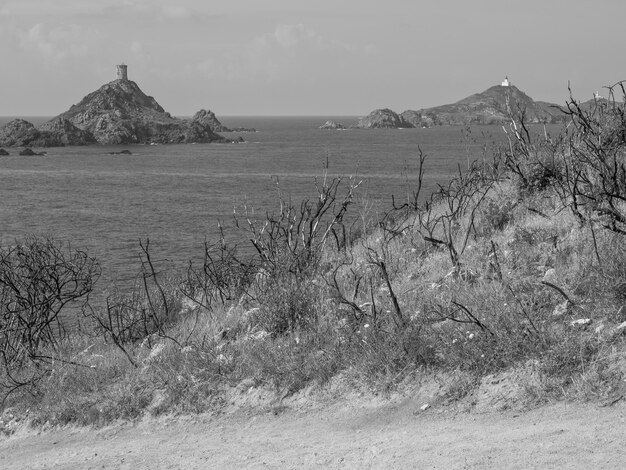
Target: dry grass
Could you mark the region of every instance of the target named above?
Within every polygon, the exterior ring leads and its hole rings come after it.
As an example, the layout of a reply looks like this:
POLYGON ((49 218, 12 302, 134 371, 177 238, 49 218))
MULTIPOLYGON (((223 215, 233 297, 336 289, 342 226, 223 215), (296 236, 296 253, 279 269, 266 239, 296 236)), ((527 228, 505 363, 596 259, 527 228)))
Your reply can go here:
MULTIPOLYGON (((228 267, 250 274, 246 265, 222 247, 220 263, 210 265, 213 283, 201 281, 194 289, 173 278, 161 286, 148 270, 149 296, 159 301, 147 304, 146 293, 128 305, 152 326, 136 338, 72 335, 55 352, 59 360, 50 364, 42 379, 8 396, 4 407, 29 411, 38 422, 96 424, 150 414, 219 411, 238 384, 269 389, 281 400, 310 386, 321 387, 340 376, 375 390, 388 391, 422 372, 439 371, 455 378, 447 383, 444 400, 459 400, 477 390, 483 378, 512 371, 530 404, 565 398, 611 401, 625 393, 624 381, 626 370, 624 330, 617 327, 626 320, 626 245, 623 234, 606 228, 593 218, 581 219, 554 185, 533 183, 531 178, 545 178, 545 172, 529 173, 525 187, 515 173, 494 171, 469 177, 471 194, 463 202, 469 209, 455 213, 444 199, 426 208, 396 212, 378 225, 368 219, 371 208, 361 201, 360 237, 332 238, 321 224, 315 231, 315 254, 299 246, 291 250, 280 248, 292 238, 261 239, 265 259, 245 283, 231 275, 228 267), (445 223, 427 225, 420 210, 429 210, 431 218, 445 223), (482 177, 487 189, 475 192, 482 177)), ((292 210, 271 221, 277 234, 298 215, 292 210)), ((528 155, 525 168, 538 171, 528 155)))

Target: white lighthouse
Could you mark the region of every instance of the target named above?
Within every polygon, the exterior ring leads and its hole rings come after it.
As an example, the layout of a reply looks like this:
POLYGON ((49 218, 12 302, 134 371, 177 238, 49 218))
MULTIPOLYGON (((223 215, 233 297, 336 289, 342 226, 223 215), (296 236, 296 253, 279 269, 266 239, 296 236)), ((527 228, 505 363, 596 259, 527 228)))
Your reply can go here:
POLYGON ((126 81, 128 80, 127 73, 127 65, 126 65, 122 63, 122 64, 116 66, 117 70, 117 79, 126 81))
POLYGON ((501 86, 505 87, 509 87, 510 86, 510 82, 508 78, 508 76, 506 76, 504 80, 501 84, 501 86))

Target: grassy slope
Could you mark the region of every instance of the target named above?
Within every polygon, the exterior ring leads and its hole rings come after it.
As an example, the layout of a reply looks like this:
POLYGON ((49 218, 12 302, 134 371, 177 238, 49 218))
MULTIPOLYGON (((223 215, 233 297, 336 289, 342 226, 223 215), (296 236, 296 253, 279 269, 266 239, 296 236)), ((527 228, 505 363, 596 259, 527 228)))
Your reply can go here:
MULTIPOLYGON (((531 405, 555 399, 588 399, 608 402, 623 396, 626 365, 622 324, 626 319, 626 245, 622 234, 584 223, 565 207, 551 185, 528 190, 513 173, 500 173, 478 206, 475 193, 472 213, 467 211, 450 225, 450 241, 459 256, 455 265, 447 247, 427 241, 416 212, 407 212, 383 229, 372 224, 372 214, 363 214, 360 231, 367 234, 341 249, 326 242, 314 267, 292 276, 285 271, 265 270, 244 288, 245 294, 206 310, 181 295, 177 283, 170 284, 169 316, 165 331, 125 345, 127 355, 101 337, 76 335, 65 342, 58 355, 67 362, 54 362, 36 386, 20 388, 5 401, 5 417, 26 413, 37 422, 89 424, 169 412, 192 413, 223 410, 244 392, 260 398, 244 404, 272 403, 311 388, 320 390, 339 381, 348 389, 387 391, 402 387, 419 377, 438 375, 446 378, 438 394, 449 401, 480 394, 486 378, 508 377, 517 389, 514 399, 531 405)), ((431 214, 445 214, 448 209, 444 203, 431 207, 431 214)), ((443 239, 441 227, 430 234, 443 239)))

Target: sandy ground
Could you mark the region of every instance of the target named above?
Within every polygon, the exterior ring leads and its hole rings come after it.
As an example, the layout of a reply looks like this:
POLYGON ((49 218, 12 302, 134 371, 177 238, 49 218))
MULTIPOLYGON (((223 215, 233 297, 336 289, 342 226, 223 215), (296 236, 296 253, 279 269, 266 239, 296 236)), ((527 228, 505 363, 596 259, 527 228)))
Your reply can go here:
POLYGON ((313 468, 356 469, 433 468, 448 469, 554 468, 609 469, 626 468, 626 406, 621 403, 605 408, 595 405, 559 404, 525 412, 464 413, 431 408, 423 412, 415 401, 402 402, 356 407, 336 406, 321 410, 300 412, 287 409, 279 413, 240 413, 219 417, 167 418, 145 420, 138 424, 119 424, 102 429, 72 428, 40 433, 24 430, 0 441, 0 469, 142 469, 313 468))

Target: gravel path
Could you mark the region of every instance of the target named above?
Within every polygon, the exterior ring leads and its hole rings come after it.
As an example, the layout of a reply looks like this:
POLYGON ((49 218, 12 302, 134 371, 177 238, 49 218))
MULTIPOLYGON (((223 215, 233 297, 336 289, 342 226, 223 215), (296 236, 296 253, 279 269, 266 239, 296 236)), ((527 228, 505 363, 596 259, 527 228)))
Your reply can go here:
POLYGON ((0 441, 0 469, 140 469, 315 468, 356 469, 433 468, 448 469, 554 468, 609 469, 624 468, 626 460, 626 406, 620 404, 605 408, 592 405, 558 404, 523 413, 515 412, 476 414, 434 410, 421 411, 416 403, 407 401, 399 404, 357 408, 335 406, 325 411, 308 411, 303 413, 287 410, 281 414, 233 415, 223 417, 167 418, 145 421, 135 425, 117 425, 98 430, 73 428, 38 434, 24 430, 0 441))

